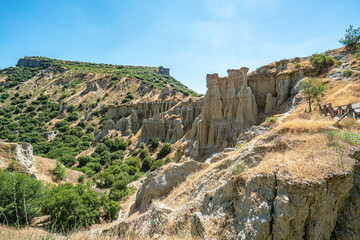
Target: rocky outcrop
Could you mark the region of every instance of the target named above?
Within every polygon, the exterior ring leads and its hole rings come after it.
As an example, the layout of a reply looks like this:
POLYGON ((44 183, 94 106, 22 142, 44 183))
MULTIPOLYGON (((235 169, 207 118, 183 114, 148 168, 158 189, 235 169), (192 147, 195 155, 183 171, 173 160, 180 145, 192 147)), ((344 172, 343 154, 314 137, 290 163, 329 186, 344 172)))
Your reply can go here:
POLYGON ((235 145, 238 132, 253 125, 256 121, 258 112, 255 97, 251 89, 247 84, 247 74, 248 68, 242 68, 238 70, 228 70, 229 77, 219 77, 218 74, 211 74, 207 75, 207 90, 204 101, 204 108, 200 117, 196 122, 196 128, 193 129, 191 135, 196 136, 195 145, 192 155, 195 158, 204 153, 208 153, 223 149, 227 147, 232 147, 235 145))
POLYGON ((333 239, 345 240, 356 240, 360 238, 360 166, 358 165, 355 169, 353 180, 353 186, 350 192, 350 195, 341 211, 337 220, 335 229, 332 236, 333 239))
POLYGON ((170 166, 166 169, 160 169, 152 173, 146 178, 144 183, 138 191, 136 195, 136 199, 135 203, 132 207, 131 213, 138 211, 142 212, 146 210, 150 205, 153 199, 164 197, 173 189, 177 186, 182 182, 185 181, 188 176, 194 172, 199 170, 208 165, 207 164, 196 162, 198 161, 189 160, 180 164, 174 164, 170 166))
POLYGON ((165 141, 173 143, 182 138, 190 129, 196 117, 200 114, 202 107, 202 99, 196 98, 191 98, 186 101, 163 100, 165 101, 158 100, 149 102, 148 101, 125 104, 120 106, 110 106, 108 112, 108 120, 104 125, 103 131, 116 130, 121 131, 123 135, 135 134, 141 129, 140 140, 143 141, 147 141, 153 138, 157 137, 163 141, 165 141))
POLYGON ((161 92, 159 96, 159 99, 164 99, 168 96, 171 95, 172 92, 171 91, 168 87, 164 87, 161 92))
POLYGON ((301 64, 299 68, 290 68, 289 65, 293 65, 300 62, 301 60, 310 61, 306 58, 302 59, 298 58, 294 58, 295 59, 277 61, 268 65, 263 66, 259 68, 255 71, 250 73, 248 77, 249 84, 256 98, 257 105, 260 111, 265 111, 266 114, 271 111, 272 106, 276 106, 278 106, 284 102, 292 95, 291 91, 296 82, 306 76, 311 77, 318 75, 319 69, 309 64, 307 65, 301 66, 301 64), (276 104, 274 105, 272 97, 276 98, 276 104))
POLYGON ((31 144, 27 143, 9 143, 1 142, 0 145, 0 167, 5 168, 9 167, 10 163, 14 160, 16 164, 19 171, 25 172, 29 172, 31 170, 29 170, 33 164, 34 160, 33 152, 33 148, 31 144))

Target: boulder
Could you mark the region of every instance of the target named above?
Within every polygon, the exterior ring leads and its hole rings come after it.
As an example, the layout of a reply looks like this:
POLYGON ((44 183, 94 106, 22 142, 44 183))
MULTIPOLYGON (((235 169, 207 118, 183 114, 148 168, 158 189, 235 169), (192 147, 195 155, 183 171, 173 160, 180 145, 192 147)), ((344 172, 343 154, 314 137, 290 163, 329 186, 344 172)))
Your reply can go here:
POLYGON ((147 210, 151 203, 153 199, 164 197, 172 190, 187 178, 190 174, 203 168, 209 164, 206 164, 191 160, 189 160, 179 164, 173 164, 157 170, 148 175, 148 176, 141 187, 138 191, 136 195, 136 199, 135 203, 132 207, 131 213, 138 211, 142 212, 147 210))

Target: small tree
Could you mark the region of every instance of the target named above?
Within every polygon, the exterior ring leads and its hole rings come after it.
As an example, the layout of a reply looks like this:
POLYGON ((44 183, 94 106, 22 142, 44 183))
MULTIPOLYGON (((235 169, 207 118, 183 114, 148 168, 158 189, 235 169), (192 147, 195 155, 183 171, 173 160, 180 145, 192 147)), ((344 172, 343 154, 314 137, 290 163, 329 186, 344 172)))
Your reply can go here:
POLYGON ((323 91, 327 89, 327 84, 322 82, 318 80, 313 80, 315 79, 311 78, 304 81, 301 86, 301 90, 304 92, 307 103, 308 103, 309 111, 310 113, 312 110, 312 104, 315 100, 318 104, 321 100, 321 99, 324 95, 323 91))
POLYGON ((345 38, 341 38, 339 41, 341 44, 346 45, 351 45, 355 44, 360 41, 360 27, 356 29, 355 30, 351 24, 347 30, 346 28, 346 31, 345 38))
POLYGON ((64 167, 59 163, 56 163, 56 167, 53 172, 53 173, 56 177, 56 181, 57 180, 59 181, 64 179, 65 177, 66 172, 64 167))

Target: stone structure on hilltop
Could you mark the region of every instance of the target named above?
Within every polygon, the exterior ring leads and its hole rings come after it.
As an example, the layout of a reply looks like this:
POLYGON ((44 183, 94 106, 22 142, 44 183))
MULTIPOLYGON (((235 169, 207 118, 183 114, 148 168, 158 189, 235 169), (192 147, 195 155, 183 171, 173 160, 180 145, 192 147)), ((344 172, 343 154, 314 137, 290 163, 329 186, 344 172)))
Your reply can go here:
POLYGON ((204 101, 204 107, 201 115, 196 121, 190 136, 196 137, 195 146, 191 154, 195 158, 204 153, 208 153, 229 147, 235 146, 238 132, 253 125, 256 121, 258 111, 255 97, 247 82, 247 76, 248 68, 243 68, 236 70, 228 70, 228 77, 219 77, 218 74, 207 74, 207 90, 204 101))
POLYGON ((170 68, 165 68, 161 66, 159 68, 159 74, 161 74, 165 75, 170 76, 170 68))

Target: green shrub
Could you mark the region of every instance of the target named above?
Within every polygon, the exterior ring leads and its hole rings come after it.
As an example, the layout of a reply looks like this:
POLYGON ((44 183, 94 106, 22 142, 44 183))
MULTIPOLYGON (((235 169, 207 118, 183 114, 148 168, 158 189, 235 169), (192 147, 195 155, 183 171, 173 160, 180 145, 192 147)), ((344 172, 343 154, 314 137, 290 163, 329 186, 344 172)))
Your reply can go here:
POLYGON ((323 54, 313 54, 311 57, 311 64, 318 67, 322 68, 326 68, 333 65, 335 62, 335 60, 330 56, 326 56, 323 54))
POLYGON ((70 167, 74 165, 76 161, 76 159, 73 155, 69 154, 66 154, 62 156, 59 159, 59 161, 65 165, 65 166, 70 167))
POLYGON ((57 181, 60 181, 65 179, 66 172, 64 167, 59 163, 57 161, 56 166, 56 167, 53 172, 53 173, 56 178, 57 181))
POLYGON ((150 169, 152 171, 153 171, 164 165, 165 163, 163 159, 158 159, 160 160, 156 160, 152 165, 150 169))
POLYGON ((119 160, 123 160, 125 155, 124 151, 120 150, 113 152, 110 157, 112 161, 119 159, 119 160))
POLYGON ((84 183, 85 177, 85 175, 80 175, 78 178, 78 183, 84 183))
POLYGON ((299 63, 295 63, 294 66, 296 68, 300 68, 301 64, 299 63))
POLYGON ((170 143, 164 143, 159 151, 157 155, 159 157, 157 158, 162 158, 166 157, 170 152, 171 154, 172 148, 172 147, 170 143))
POLYGON ((42 203, 44 199, 45 190, 41 182, 25 174, 4 172, 0 169, 0 206, 1 210, 0 215, 0 223, 6 225, 8 224, 14 226, 21 226, 31 222, 35 217, 41 216, 42 212, 42 203))
POLYGON ((140 158, 135 156, 130 156, 132 157, 128 157, 125 162, 128 166, 133 166, 140 169, 141 165, 141 160, 140 158))
POLYGON ((274 117, 267 117, 265 121, 266 122, 272 124, 276 123, 278 119, 274 117))
POLYGON ((150 170, 150 169, 154 162, 154 159, 149 156, 147 156, 143 159, 142 164, 141 171, 147 172, 146 171, 150 170))
POLYGON ((107 146, 103 143, 98 143, 95 149, 95 152, 99 154, 100 154, 104 151, 108 151, 109 150, 107 146))
POLYGON ((159 143, 159 139, 160 138, 157 137, 153 138, 151 144, 151 148, 152 148, 154 149, 158 147, 159 143))
POLYGON ((78 112, 73 112, 69 114, 65 119, 66 121, 71 122, 77 121, 79 119, 79 115, 78 112))
POLYGON ((359 60, 360 56, 360 45, 357 46, 358 50, 355 54, 355 59, 359 60))
POLYGON ((121 200, 128 195, 129 191, 128 187, 127 189, 127 184, 128 182, 124 180, 117 180, 112 186, 110 190, 109 198, 115 201, 119 201, 121 200))
POLYGON ((86 227, 99 222, 101 218, 109 214, 110 213, 102 211, 102 209, 107 209, 110 200, 105 198, 100 198, 99 193, 91 189, 91 187, 82 185, 81 184, 74 186, 69 183, 54 187, 50 189, 44 205, 44 213, 50 215, 50 223, 65 231, 69 231, 75 228, 86 227))

